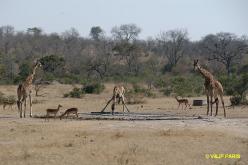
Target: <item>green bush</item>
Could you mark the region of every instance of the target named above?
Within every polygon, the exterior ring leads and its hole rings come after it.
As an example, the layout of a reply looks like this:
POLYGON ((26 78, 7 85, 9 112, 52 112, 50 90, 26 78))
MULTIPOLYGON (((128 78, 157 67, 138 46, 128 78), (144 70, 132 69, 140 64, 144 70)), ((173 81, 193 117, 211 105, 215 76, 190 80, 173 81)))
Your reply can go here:
POLYGON ((168 83, 165 79, 161 78, 157 78, 159 79, 155 79, 154 84, 155 87, 158 88, 165 88, 168 84, 168 83))
POLYGON ((232 105, 245 104, 247 103, 246 94, 247 96, 248 86, 248 74, 241 74, 241 75, 226 77, 228 76, 224 76, 220 77, 220 80, 224 88, 224 91, 226 91, 226 94, 231 95, 230 102, 231 100, 232 105))
POLYGON ((133 91, 136 93, 146 93, 146 89, 142 87, 137 84, 133 84, 133 91))
POLYGON ((16 84, 20 83, 20 82, 25 80, 27 76, 31 73, 32 69, 30 65, 28 63, 25 63, 21 64, 19 68, 19 72, 18 74, 14 79, 14 83, 16 84))
POLYGON ((0 94, 0 104, 4 104, 2 103, 6 102, 14 104, 16 101, 16 100, 15 96, 11 95, 9 96, 5 96, 1 91, 0 94))
POLYGON ((230 99, 231 105, 237 105, 241 104, 241 102, 242 98, 239 96, 234 96, 230 97, 230 99))
POLYGON ((145 98, 146 97, 156 97, 155 93, 154 93, 149 89, 144 88, 141 86, 137 84, 133 84, 133 89, 128 91, 130 92, 129 93, 143 94, 145 98))
POLYGON ((144 96, 141 94, 127 93, 126 96, 126 103, 129 104, 140 104, 145 103, 144 96))
POLYGON ((0 92, 0 103, 3 103, 5 99, 4 93, 0 92))
POLYGON ((219 81, 220 81, 224 89, 225 94, 231 96, 236 95, 234 87, 238 82, 239 81, 237 76, 235 75, 229 76, 229 77, 225 75, 226 76, 223 76, 219 77, 219 81))
POLYGON ((83 94, 80 88, 73 88, 73 90, 71 92, 64 94, 64 97, 78 98, 82 98, 83 94))
POLYGON ((166 96, 170 96, 173 91, 171 88, 172 87, 168 87, 159 91, 161 92, 166 96))
POLYGON ((46 72, 54 73, 57 69, 63 68, 65 66, 65 62, 64 58, 57 55, 49 55, 51 56, 46 56, 41 58, 40 61, 42 65, 43 70, 46 72))
POLYGON ((204 80, 202 78, 194 76, 190 76, 184 77, 180 76, 176 76, 176 77, 171 78, 170 82, 172 91, 178 95, 186 97, 199 96, 203 94, 203 82, 204 80))
POLYGON ((127 100, 127 104, 140 104, 145 103, 145 102, 144 98, 146 97, 150 97, 154 98, 156 97, 155 93, 153 93, 150 89, 146 89, 141 86, 137 84, 133 84, 133 88, 128 90, 125 95, 127 100))
POLYGON ((104 84, 100 83, 92 83, 94 84, 90 84, 86 85, 81 89, 82 93, 93 94, 98 94, 102 93, 105 88, 104 84))

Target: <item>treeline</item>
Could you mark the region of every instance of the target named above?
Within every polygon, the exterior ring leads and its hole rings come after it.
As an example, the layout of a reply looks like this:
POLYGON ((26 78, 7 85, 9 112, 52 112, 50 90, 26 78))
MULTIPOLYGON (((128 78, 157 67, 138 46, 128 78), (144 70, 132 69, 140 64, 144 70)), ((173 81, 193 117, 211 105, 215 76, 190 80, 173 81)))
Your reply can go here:
POLYGON ((216 76, 224 75, 226 78, 247 73, 248 69, 248 36, 240 36, 230 33, 223 32, 203 36, 201 40, 195 41, 190 40, 186 29, 177 29, 166 31, 162 31, 155 36, 144 40, 139 39, 139 35, 143 30, 134 24, 125 24, 119 26, 113 27, 111 31, 111 36, 106 36, 104 30, 98 26, 92 27, 89 31, 89 36, 80 36, 78 31, 74 27, 60 34, 56 33, 46 34, 40 28, 36 27, 29 28, 24 31, 15 31, 14 27, 10 26, 4 26, 0 27, 0 69, 1 83, 8 84, 18 83, 25 78, 32 68, 33 62, 37 59, 42 59, 44 63, 43 69, 38 72, 39 78, 47 81, 57 80, 63 83, 83 83, 87 81, 98 81, 146 82, 149 87, 156 86, 167 86, 167 93, 173 86, 175 79, 179 79, 181 83, 186 82, 190 82, 194 79, 193 66, 192 61, 197 58, 204 67, 209 69, 216 76))

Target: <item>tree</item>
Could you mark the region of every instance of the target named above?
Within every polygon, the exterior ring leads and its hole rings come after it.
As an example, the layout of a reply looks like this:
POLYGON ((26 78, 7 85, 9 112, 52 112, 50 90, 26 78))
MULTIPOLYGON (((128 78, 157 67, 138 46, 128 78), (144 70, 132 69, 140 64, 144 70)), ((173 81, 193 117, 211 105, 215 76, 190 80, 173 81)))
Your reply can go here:
POLYGON ((109 71, 113 63, 113 55, 112 51, 113 47, 113 44, 111 40, 107 38, 103 38, 100 42, 94 42, 86 48, 85 48, 83 53, 87 55, 82 62, 85 67, 82 69, 85 69, 87 73, 87 77, 93 77, 98 78, 103 79, 107 76, 109 75, 109 71))
POLYGON ((35 36, 37 36, 41 35, 42 31, 42 29, 37 27, 32 27, 34 28, 29 28, 27 29, 27 33, 31 34, 35 36))
POLYGON ((188 34, 186 30, 182 29, 180 30, 172 30, 165 32, 161 32, 157 38, 159 48, 163 55, 164 55, 167 57, 168 61, 167 65, 165 67, 165 71, 171 71, 172 69, 172 68, 176 66, 178 62, 185 54, 186 43, 188 42, 188 34))
POLYGON ((96 26, 92 27, 90 31, 90 35, 95 41, 99 41, 101 37, 102 38, 103 37, 103 33, 104 33, 100 26, 96 26))
POLYGON ((35 86, 34 85, 35 95, 36 97, 41 96, 43 95, 38 93, 41 91, 41 90, 46 88, 50 83, 51 82, 41 80, 40 78, 39 80, 37 80, 34 82, 35 86))
POLYGON ((7 25, 8 26, 4 26, 0 27, 0 36, 1 34, 0 38, 1 36, 0 45, 1 46, 0 50, 0 52, 2 48, 4 53, 6 56, 9 52, 11 46, 11 42, 14 35, 14 27, 7 25))
POLYGON ((111 31, 113 38, 117 40, 122 41, 130 42, 136 40, 138 36, 141 31, 141 28, 138 27, 134 24, 124 24, 120 26, 115 26, 111 31))
POLYGON ((230 76, 231 72, 232 66, 240 62, 244 54, 248 52, 248 46, 244 40, 231 33, 218 33, 215 35, 208 35, 202 39, 202 46, 205 51, 205 53, 209 54, 208 56, 208 60, 213 60, 217 61, 221 63, 225 66, 228 76, 230 76))
POLYGON ((63 68, 65 64, 65 62, 64 58, 60 57, 56 55, 49 55, 51 56, 46 56, 40 59, 41 65, 42 63, 42 67, 45 72, 49 72, 53 73, 57 70, 61 70, 61 68, 63 68))
POLYGON ((31 72, 32 70, 32 66, 31 68, 30 64, 26 63, 24 63, 20 65, 19 70, 18 76, 16 77, 14 81, 15 83, 19 83, 20 81, 24 81, 31 72))
POLYGON ((134 72, 136 76, 140 69, 138 59, 142 54, 141 50, 137 43, 135 42, 138 37, 138 36, 141 31, 141 29, 134 24, 125 24, 118 27, 114 27, 111 31, 112 35, 116 42, 115 46, 113 48, 114 53, 115 51, 115 55, 117 55, 121 56, 121 58, 125 60, 126 64, 127 64, 129 73, 130 73, 134 72))
POLYGON ((72 27, 73 28, 69 28, 71 29, 65 31, 65 32, 62 33, 63 38, 67 40, 68 40, 72 39, 77 38, 79 37, 79 33, 76 29, 72 27))
POLYGON ((244 102, 246 101, 246 97, 248 88, 248 74, 246 73, 247 74, 242 74, 239 79, 239 81, 237 81, 238 83, 234 85, 234 89, 241 98, 241 101, 244 102))

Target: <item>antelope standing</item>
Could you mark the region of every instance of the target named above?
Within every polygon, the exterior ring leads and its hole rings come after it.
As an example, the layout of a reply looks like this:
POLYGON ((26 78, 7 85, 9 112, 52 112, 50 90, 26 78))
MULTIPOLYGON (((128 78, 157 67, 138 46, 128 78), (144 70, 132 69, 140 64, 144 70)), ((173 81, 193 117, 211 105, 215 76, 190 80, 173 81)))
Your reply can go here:
POLYGON ((187 107, 188 107, 188 105, 191 110, 191 105, 189 103, 188 99, 178 99, 177 95, 175 98, 177 101, 179 105, 178 106, 178 110, 180 106, 182 103, 182 110, 183 108, 183 103, 185 106, 185 111, 187 107))
POLYGON ((4 101, 3 104, 3 110, 5 110, 5 107, 8 106, 12 109, 10 110, 13 110, 12 106, 16 103, 14 102, 4 101))
POLYGON ((58 112, 62 106, 62 105, 59 104, 57 109, 47 109, 46 112, 47 112, 46 115, 46 119, 48 119, 51 113, 52 114, 54 115, 54 119, 55 119, 58 112))

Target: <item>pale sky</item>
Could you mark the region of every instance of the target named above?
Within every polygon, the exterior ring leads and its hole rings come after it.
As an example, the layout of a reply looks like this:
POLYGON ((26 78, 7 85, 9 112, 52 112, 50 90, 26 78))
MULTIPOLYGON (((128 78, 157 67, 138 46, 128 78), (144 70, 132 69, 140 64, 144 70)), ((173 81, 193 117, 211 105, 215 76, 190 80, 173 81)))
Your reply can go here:
POLYGON ((0 26, 7 25, 13 25, 17 31, 25 30, 31 27, 40 27, 47 33, 55 32, 60 33, 73 27, 77 29, 81 36, 88 37, 91 26, 101 26, 109 36, 112 27, 121 25, 122 24, 134 23, 142 29, 140 36, 140 38, 145 39, 150 36, 155 37, 159 32, 180 28, 187 28, 191 40, 198 40, 206 34, 221 32, 231 32, 240 35, 248 35, 248 0, 0 0, 0 26))

